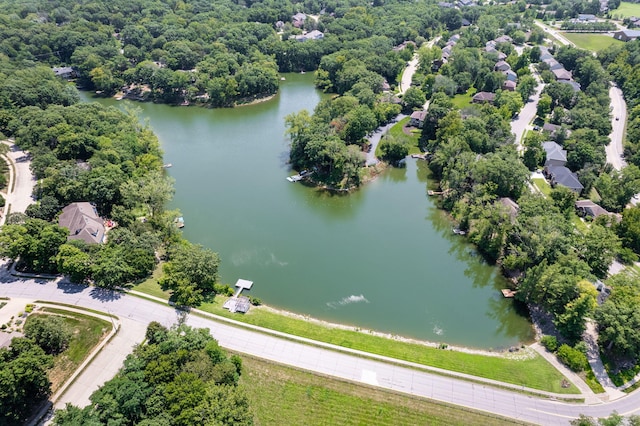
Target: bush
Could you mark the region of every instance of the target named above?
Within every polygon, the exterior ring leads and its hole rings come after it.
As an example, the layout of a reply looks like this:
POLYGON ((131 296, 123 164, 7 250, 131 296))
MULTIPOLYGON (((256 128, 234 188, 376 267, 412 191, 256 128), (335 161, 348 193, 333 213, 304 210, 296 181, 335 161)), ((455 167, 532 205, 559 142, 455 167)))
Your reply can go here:
POLYGON ((261 305, 262 303, 261 299, 256 297, 250 296, 249 295, 249 300, 252 305, 257 306, 261 305))
POLYGON ((541 338, 540 342, 547 350, 551 352, 555 352, 558 348, 558 344, 557 339, 555 336, 553 336, 546 335, 541 338))
POLYGON ((583 371, 586 367, 588 363, 587 359, 585 354, 578 349, 576 349, 566 344, 562 344, 558 349, 557 354, 558 358, 574 372, 579 372, 583 371))
POLYGON ((0 207, 4 207, 6 203, 5 199, 1 194, 0 196, 0 207))
POLYGON ((29 317, 24 327, 24 331, 25 337, 29 338, 36 342, 47 354, 56 354, 62 352, 67 346, 70 340, 72 333, 62 317, 47 315, 34 315, 29 317))

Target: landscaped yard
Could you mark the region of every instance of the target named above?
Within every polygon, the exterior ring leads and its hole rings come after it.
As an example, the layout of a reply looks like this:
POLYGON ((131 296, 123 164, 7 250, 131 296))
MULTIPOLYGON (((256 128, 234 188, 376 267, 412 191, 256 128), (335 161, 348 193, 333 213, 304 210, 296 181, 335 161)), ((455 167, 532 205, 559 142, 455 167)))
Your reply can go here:
POLYGON ((589 33, 575 33, 565 32, 561 34, 576 45, 577 47, 596 52, 606 48, 613 44, 620 44, 624 42, 615 39, 614 38, 606 35, 589 33))
POLYGON ((470 88, 463 94, 458 94, 453 97, 452 100, 453 103, 456 108, 461 109, 465 108, 471 105, 471 100, 473 96, 476 92, 475 88, 470 88))
POLYGON ((41 312, 53 314, 63 315, 65 323, 70 327, 73 333, 72 338, 67 349, 54 357, 54 366, 49 372, 49 378, 52 383, 52 392, 54 392, 75 372, 94 347, 96 347, 107 334, 112 327, 111 323, 98 318, 70 311, 46 307, 48 308, 42 308, 41 312))
MULTIPOLYGON (((410 117, 406 117, 400 121, 390 128, 389 133, 393 137, 406 140, 409 146, 409 155, 413 154, 417 154, 421 153, 418 145, 421 133, 420 129, 413 128, 410 132, 410 136, 406 134, 404 129, 408 124, 410 120, 410 117)), ((379 152, 376 152, 377 157, 379 152)))
POLYGON ((516 420, 503 418, 487 413, 406 395, 312 374, 292 368, 242 355, 243 363, 243 371, 240 381, 247 393, 256 424, 267 425, 326 425, 330 424, 351 425, 477 425, 502 425, 519 424, 516 420))
POLYGON ((621 2, 619 8, 611 11, 611 15, 614 17, 620 17, 622 18, 635 16, 636 17, 640 17, 640 3, 621 2))
POLYGON ((545 179, 541 178, 534 178, 533 177, 532 182, 540 191, 545 197, 549 197, 552 189, 545 179))

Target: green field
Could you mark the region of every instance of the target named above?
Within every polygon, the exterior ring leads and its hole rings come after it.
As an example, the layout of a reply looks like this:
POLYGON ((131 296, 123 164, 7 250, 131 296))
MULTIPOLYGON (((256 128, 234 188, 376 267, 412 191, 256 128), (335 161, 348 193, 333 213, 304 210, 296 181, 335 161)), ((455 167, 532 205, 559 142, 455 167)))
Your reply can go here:
POLYGON ((636 17, 640 17, 640 3, 621 2, 619 8, 611 11, 611 15, 614 17, 620 17, 622 18, 635 16, 636 17))
POLYGON ((243 355, 243 371, 240 381, 248 395, 250 406, 254 413, 254 423, 261 425, 328 425, 332 424, 347 425, 501 425, 523 424, 515 420, 502 418, 494 415, 434 401, 419 398, 313 374, 243 355))
POLYGON ((619 44, 623 42, 612 37, 600 34, 586 33, 575 33, 565 32, 561 34, 572 42, 578 47, 587 50, 595 52, 602 50, 613 44, 619 44))

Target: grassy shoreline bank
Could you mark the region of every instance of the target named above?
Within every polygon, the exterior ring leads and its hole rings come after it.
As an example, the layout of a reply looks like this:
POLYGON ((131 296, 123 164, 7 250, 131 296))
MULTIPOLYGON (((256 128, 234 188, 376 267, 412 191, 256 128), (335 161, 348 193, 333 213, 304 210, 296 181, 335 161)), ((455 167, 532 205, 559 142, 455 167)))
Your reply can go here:
MULTIPOLYGON (((213 301, 202 304, 199 309, 203 311, 246 323, 326 343, 410 362, 534 389, 561 394, 579 394, 578 389, 572 385, 567 388, 562 387, 564 376, 533 350, 525 348, 513 353, 496 353, 477 351, 464 348, 455 348, 435 343, 413 341, 409 339, 391 338, 387 335, 367 330, 363 331, 348 327, 324 322, 276 310, 266 306, 254 307, 245 315, 232 314, 222 308, 225 297, 217 296, 213 301)), ((158 297, 167 296, 153 278, 133 288, 138 291, 158 297)))

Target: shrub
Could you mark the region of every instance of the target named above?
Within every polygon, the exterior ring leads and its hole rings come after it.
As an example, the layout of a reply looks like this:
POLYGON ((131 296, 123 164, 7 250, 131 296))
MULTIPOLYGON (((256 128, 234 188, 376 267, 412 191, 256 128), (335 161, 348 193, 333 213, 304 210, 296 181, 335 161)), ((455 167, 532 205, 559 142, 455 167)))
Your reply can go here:
POLYGON ((252 305, 257 306, 261 305, 262 303, 261 299, 257 297, 249 296, 249 300, 252 305))
POLYGON ((35 315, 29 317, 24 327, 24 331, 25 337, 32 339, 48 354, 56 354, 62 352, 67 346, 72 335, 72 332, 65 322, 63 318, 57 316, 45 315, 35 315))
POLYGON ((27 313, 31 313, 33 310, 35 305, 33 304, 27 304, 25 308, 25 312, 27 313))
POLYGON ((555 352, 557 350, 558 346, 557 337, 553 336, 546 335, 541 338, 540 342, 547 350, 551 352, 555 352))
POLYGON ((566 344, 563 344, 558 348, 557 355, 560 360, 572 370, 576 372, 580 372, 584 370, 588 363, 587 359, 585 354, 579 350, 572 347, 566 344))

